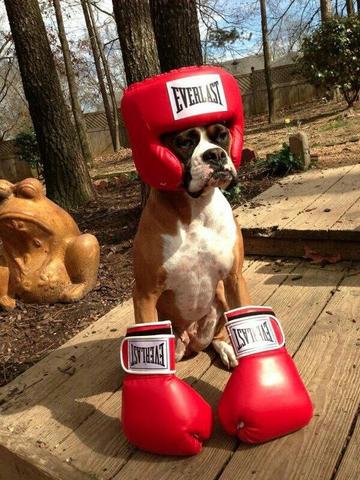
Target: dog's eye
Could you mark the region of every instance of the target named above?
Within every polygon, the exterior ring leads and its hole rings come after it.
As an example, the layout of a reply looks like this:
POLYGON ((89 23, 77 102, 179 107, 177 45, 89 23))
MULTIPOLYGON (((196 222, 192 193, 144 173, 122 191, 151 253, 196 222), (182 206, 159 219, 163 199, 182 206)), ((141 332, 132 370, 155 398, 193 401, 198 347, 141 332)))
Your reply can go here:
POLYGON ((193 142, 191 139, 187 138, 179 138, 177 139, 176 139, 175 143, 178 148, 189 148, 193 146, 193 142))
POLYGON ((228 133, 225 131, 221 132, 217 135, 218 141, 223 142, 227 140, 228 138, 228 133))

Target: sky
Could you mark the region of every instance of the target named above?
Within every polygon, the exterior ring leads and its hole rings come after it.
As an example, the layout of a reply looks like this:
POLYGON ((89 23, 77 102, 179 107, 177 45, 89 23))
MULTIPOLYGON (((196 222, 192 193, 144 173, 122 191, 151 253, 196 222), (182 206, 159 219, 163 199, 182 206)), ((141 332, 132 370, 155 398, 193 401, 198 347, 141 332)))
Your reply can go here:
MULTIPOLYGON (((226 22, 238 16, 236 24, 241 38, 225 50, 212 50, 210 54, 213 60, 218 62, 257 54, 262 52, 261 27, 259 0, 208 0, 219 13, 214 16, 220 27, 232 27, 226 22)), ((88 38, 80 0, 61 0, 66 32, 69 40, 79 40, 83 38, 88 38)), ((270 26, 275 22, 277 17, 291 4, 288 15, 288 19, 298 18, 305 4, 310 8, 318 7, 320 0, 266 0, 268 8, 268 17, 270 26)), ((116 25, 112 17, 93 9, 97 16, 97 25, 105 25, 100 30, 102 40, 105 44, 117 37, 116 25)), ((124 85, 124 80, 120 48, 118 42, 110 44, 113 49, 109 58, 111 71, 117 85, 124 85)), ((86 49, 81 57, 87 61, 84 72, 88 75, 90 93, 96 76, 91 54, 86 49)), ((7 20, 4 0, 0 0, 0 39, 2 31, 9 31, 9 26, 7 20)), ((52 30, 56 37, 57 28, 53 10, 49 9, 49 15, 43 17, 47 30, 52 30)), ((94 0, 102 10, 112 12, 112 0, 94 0)), ((87 97, 85 92, 86 88, 83 84, 84 97, 81 102, 85 104, 84 108, 96 109, 95 103, 90 105, 84 98, 100 98, 97 96, 87 97)), ((201 36, 204 41, 206 30, 201 15, 198 15, 201 36)), ((49 5, 49 0, 39 0, 41 5, 44 1, 49 5)), ((111 47, 107 46, 107 54, 111 47)), ((280 47, 283 40, 279 39, 280 47)), ((65 81, 63 88, 67 88, 65 81)), ((286 44, 282 50, 286 50, 286 44)))
MULTIPOLYGON (((261 38, 260 17, 256 16, 253 18, 249 19, 247 27, 243 32, 242 39, 233 44, 233 53, 226 52, 226 59, 242 56, 254 53, 258 50, 259 43, 261 38)), ((73 0, 62 4, 71 5, 62 10, 67 13, 68 17, 64 19, 65 27, 69 39, 78 39, 83 37, 87 33, 79 0, 73 0)), ((7 21, 6 12, 3 0, 0 0, 0 30, 9 31, 9 26, 7 21)), ((240 0, 219 0, 220 6, 224 4, 228 10, 241 10, 243 2, 240 0)), ((99 7, 106 11, 112 12, 112 0, 98 0, 99 7)), ((55 17, 51 18, 44 18, 46 25, 55 26, 55 17)), ((98 11, 96 11, 100 24, 108 17, 98 11)), ((205 29, 200 19, 200 33, 204 36, 205 29)), ((227 26, 219 17, 217 19, 220 26, 227 26)), ((218 53, 222 56, 222 51, 218 53)))

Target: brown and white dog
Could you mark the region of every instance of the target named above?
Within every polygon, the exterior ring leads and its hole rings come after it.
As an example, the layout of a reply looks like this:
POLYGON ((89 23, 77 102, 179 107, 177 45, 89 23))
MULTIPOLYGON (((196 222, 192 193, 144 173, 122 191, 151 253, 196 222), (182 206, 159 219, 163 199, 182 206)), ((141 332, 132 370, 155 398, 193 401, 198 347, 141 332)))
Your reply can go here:
POLYGON ((242 271, 244 255, 242 235, 230 206, 219 188, 227 188, 236 178, 236 171, 228 153, 231 140, 228 129, 222 123, 205 127, 189 129, 176 134, 165 135, 162 140, 178 157, 184 164, 183 192, 152 190, 141 218, 134 244, 134 263, 135 285, 133 295, 136 323, 171 320, 176 338, 176 361, 194 352, 199 352, 212 344, 227 368, 237 366, 237 361, 233 350, 227 342, 227 336, 224 326, 224 311, 251 303, 242 271))

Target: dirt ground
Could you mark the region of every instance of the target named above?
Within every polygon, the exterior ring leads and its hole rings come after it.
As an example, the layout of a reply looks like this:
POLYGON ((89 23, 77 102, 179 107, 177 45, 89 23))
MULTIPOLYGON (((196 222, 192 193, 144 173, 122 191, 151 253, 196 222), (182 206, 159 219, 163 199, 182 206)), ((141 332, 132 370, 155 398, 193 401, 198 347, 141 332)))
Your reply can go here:
MULTIPOLYGON (((123 173, 132 170, 130 149, 123 149, 120 153, 100 156, 91 172, 98 190, 98 199, 85 207, 72 212, 82 231, 96 234, 101 246, 101 259, 98 286, 77 304, 59 304, 48 306, 26 305, 19 301, 15 310, 9 313, 0 312, 0 385, 4 385, 121 302, 130 297, 133 283, 132 268, 132 244, 140 214, 140 186, 135 173, 123 173)), ((350 113, 346 111, 344 103, 326 103, 314 103, 279 114, 279 123, 270 127, 266 122, 266 117, 262 116, 247 122, 245 143, 247 147, 255 149, 260 157, 265 158, 267 154, 279 150, 290 134, 300 128, 308 134, 311 154, 319 156, 315 168, 326 168, 360 162, 360 108, 350 113), (285 125, 285 119, 290 119, 290 124, 285 125)), ((242 166, 240 173, 241 196, 233 201, 234 205, 247 201, 269 187, 277 178, 258 175, 252 164, 242 166)))
POLYGON ((316 168, 330 168, 359 162, 360 158, 360 101, 353 110, 349 111, 344 102, 331 102, 325 103, 316 101, 305 105, 300 105, 289 111, 283 111, 278 113, 279 120, 275 126, 268 126, 266 116, 260 116, 252 119, 246 123, 245 138, 245 144, 256 151, 260 158, 265 158, 267 154, 280 150, 284 142, 288 142, 288 136, 300 130, 306 133, 309 141, 311 155, 318 158, 316 168))

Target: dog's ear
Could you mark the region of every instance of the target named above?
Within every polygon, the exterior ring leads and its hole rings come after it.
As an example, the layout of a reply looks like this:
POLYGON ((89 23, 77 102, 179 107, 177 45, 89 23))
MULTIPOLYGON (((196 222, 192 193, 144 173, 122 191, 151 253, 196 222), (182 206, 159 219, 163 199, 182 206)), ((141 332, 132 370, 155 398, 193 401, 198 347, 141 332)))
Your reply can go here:
POLYGON ((177 132, 170 132, 172 133, 168 133, 161 135, 160 140, 163 145, 172 150, 174 143, 175 138, 177 134, 177 132))

